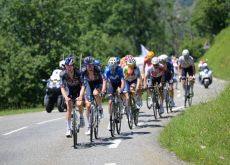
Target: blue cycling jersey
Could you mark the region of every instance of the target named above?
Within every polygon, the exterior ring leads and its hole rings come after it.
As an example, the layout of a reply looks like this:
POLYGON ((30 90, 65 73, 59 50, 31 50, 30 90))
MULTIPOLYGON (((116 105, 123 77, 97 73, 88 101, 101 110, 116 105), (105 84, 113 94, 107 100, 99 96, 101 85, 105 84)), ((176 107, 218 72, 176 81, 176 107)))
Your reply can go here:
POLYGON ((167 67, 167 71, 165 71, 171 73, 169 74, 174 74, 174 69, 172 61, 167 61, 169 62, 166 62, 167 67))
POLYGON ((110 82, 114 84, 119 83, 123 78, 124 80, 123 69, 119 66, 118 65, 113 73, 111 69, 109 68, 111 67, 106 67, 105 71, 104 72, 104 76, 105 80, 110 80, 110 82))

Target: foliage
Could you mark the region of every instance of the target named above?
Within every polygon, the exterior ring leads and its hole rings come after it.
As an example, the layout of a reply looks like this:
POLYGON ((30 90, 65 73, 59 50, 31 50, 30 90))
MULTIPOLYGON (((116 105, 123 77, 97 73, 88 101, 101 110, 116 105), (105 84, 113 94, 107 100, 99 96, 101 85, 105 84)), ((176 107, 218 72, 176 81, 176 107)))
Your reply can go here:
POLYGON ((0 72, 1 77, 0 84, 1 93, 0 95, 1 103, 0 107, 13 107, 34 106, 42 102, 44 84, 40 80, 45 78, 48 79, 53 69, 57 68, 59 60, 71 53, 76 56, 77 63, 79 63, 79 55, 85 56, 91 54, 102 61, 104 66, 107 62, 108 56, 123 56, 129 53, 138 54, 141 43, 152 49, 159 49, 163 50, 164 34, 164 29, 160 21, 159 14, 160 7, 157 0, 151 1, 147 0, 139 1, 135 0, 121 1, 92 0, 88 1, 82 0, 75 1, 56 0, 43 1, 39 0, 0 0, 0 55, 1 59, 0 72))
POLYGON ((210 34, 216 35, 217 34, 223 29, 228 26, 230 19, 230 13, 229 15, 230 8, 230 4, 229 0, 198 0, 197 4, 193 12, 192 20, 192 24, 194 24, 198 30, 199 34, 199 35, 204 36, 209 33, 210 34))

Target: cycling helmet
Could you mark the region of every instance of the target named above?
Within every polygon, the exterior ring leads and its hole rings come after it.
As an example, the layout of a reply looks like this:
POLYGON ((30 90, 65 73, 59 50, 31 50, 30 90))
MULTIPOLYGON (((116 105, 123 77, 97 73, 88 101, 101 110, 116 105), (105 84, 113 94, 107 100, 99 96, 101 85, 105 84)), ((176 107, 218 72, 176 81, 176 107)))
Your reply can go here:
POLYGON ((136 60, 132 57, 130 58, 128 58, 127 63, 128 67, 130 65, 134 66, 136 64, 136 60))
POLYGON ((88 56, 86 57, 85 57, 83 61, 84 61, 84 65, 94 64, 95 61, 93 57, 92 56, 88 56))
POLYGON ((63 60, 59 62, 59 67, 62 69, 64 69, 65 61, 66 60, 63 60))
POLYGON ((184 49, 182 52, 182 56, 185 56, 183 57, 188 58, 189 54, 189 50, 188 49, 184 49))
POLYGON ((126 63, 130 58, 134 58, 133 57, 132 55, 126 55, 125 58, 126 63))
POLYGON ((117 58, 116 57, 112 57, 108 60, 108 64, 111 69, 116 67, 117 65, 117 58))
POLYGON ((154 65, 158 65, 159 64, 159 60, 158 57, 153 57, 151 61, 152 64, 154 65))
POLYGON ((101 60, 95 59, 94 64, 98 66, 100 66, 101 62, 99 61, 101 60))
POLYGON ((72 57, 67 57, 65 60, 65 65, 73 65, 74 63, 74 61, 72 57))
POLYGON ((158 58, 160 63, 161 62, 167 62, 168 60, 168 56, 165 54, 160 55, 158 58))
POLYGON ((154 56, 154 52, 153 51, 149 51, 146 57, 148 59, 152 59, 154 56))

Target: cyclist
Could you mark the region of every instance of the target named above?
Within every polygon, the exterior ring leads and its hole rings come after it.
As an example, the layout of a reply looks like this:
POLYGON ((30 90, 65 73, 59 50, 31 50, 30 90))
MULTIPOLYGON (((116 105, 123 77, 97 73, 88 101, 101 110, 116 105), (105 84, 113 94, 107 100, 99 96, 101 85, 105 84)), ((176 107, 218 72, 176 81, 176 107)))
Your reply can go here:
POLYGON ((67 129, 66 133, 66 137, 71 137, 71 132, 72 134, 71 128, 72 130, 71 121, 71 114, 73 107, 73 105, 74 101, 79 110, 80 116, 80 127, 84 127, 85 124, 83 114, 83 104, 82 106, 83 100, 82 102, 83 94, 85 93, 81 92, 81 88, 83 84, 81 82, 81 76, 80 71, 76 68, 74 66, 74 61, 72 57, 67 57, 65 60, 65 69, 60 73, 61 79, 61 92, 65 100, 66 106, 67 107, 66 120, 67 129))
POLYGON ((158 84, 160 88, 159 93, 160 91, 160 112, 159 112, 160 114, 164 113, 163 102, 164 97, 163 96, 162 86, 163 80, 163 76, 165 73, 166 67, 162 64, 159 63, 159 58, 157 57, 153 57, 151 61, 151 62, 153 66, 154 67, 149 68, 149 71, 148 69, 147 74, 144 80, 145 80, 144 84, 146 89, 147 84, 146 79, 149 79, 150 78, 152 82, 150 83, 153 85, 158 84))
POLYGON ((169 84, 169 98, 171 102, 173 107, 175 106, 174 97, 173 79, 174 73, 174 68, 172 62, 166 54, 163 54, 158 57, 159 58, 159 62, 165 66, 164 82, 168 82, 169 84))
POLYGON ((136 62, 133 56, 131 55, 126 55, 125 57, 126 65, 123 69, 124 78, 125 82, 125 86, 124 90, 126 101, 126 107, 128 106, 129 98, 128 92, 130 91, 130 87, 136 88, 135 89, 135 93, 137 93, 136 100, 136 107, 138 110, 140 109, 142 105, 141 94, 141 77, 139 68, 136 66, 136 62))
POLYGON ((144 78, 146 76, 147 70, 150 70, 148 69, 152 67, 151 59, 154 57, 154 52, 153 51, 149 51, 147 55, 144 60, 143 68, 142 69, 142 78, 144 78))
MULTIPOLYGON (((84 66, 82 69, 82 80, 84 84, 83 89, 82 89, 85 93, 86 107, 87 113, 87 120, 89 124, 89 117, 91 104, 90 99, 91 101, 91 97, 92 93, 94 95, 98 106, 100 117, 101 119, 103 115, 103 110, 101 104, 101 95, 100 97, 103 80, 103 76, 99 67, 95 65, 95 61, 93 57, 92 56, 88 56, 84 58, 84 66)), ((85 134, 89 135, 90 133, 89 125, 88 124, 88 128, 85 134)))
MULTIPOLYGON (((117 89, 118 91, 118 96, 123 91, 125 82, 124 83, 123 69, 119 66, 118 65, 117 58, 115 57, 111 57, 108 61, 108 65, 105 70, 104 73, 104 79, 105 81, 103 83, 102 93, 105 93, 107 87, 108 98, 109 102, 108 101, 108 106, 109 114, 111 115, 112 96, 112 94, 116 92, 117 89), (107 85, 108 83, 108 87, 107 85)), ((110 123, 109 121, 108 129, 110 130, 110 123)))
POLYGON ((193 58, 189 55, 189 51, 188 49, 184 49, 182 52, 182 54, 179 58, 178 63, 179 64, 178 69, 178 73, 181 73, 182 84, 184 91, 184 95, 185 93, 185 83, 187 72, 189 76, 189 80, 191 87, 191 91, 190 95, 193 96, 193 86, 195 78, 195 67, 193 58))

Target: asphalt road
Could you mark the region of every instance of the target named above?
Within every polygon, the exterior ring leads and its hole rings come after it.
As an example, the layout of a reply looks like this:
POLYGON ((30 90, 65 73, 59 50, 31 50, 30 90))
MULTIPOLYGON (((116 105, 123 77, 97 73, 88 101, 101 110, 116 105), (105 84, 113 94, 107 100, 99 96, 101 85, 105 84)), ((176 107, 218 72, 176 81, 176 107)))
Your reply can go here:
MULTIPOLYGON (((158 140, 160 132, 167 124, 171 119, 186 109, 183 108, 183 95, 181 89, 181 84, 179 84, 179 90, 175 90, 175 97, 176 107, 173 109, 174 113, 164 113, 162 118, 158 120, 154 120, 152 111, 147 109, 145 102, 140 112, 139 125, 132 130, 128 128, 126 117, 123 118, 122 123, 121 134, 112 138, 109 131, 107 129, 109 118, 106 105, 104 108, 104 118, 101 120, 99 128, 99 139, 94 141, 93 143, 90 143, 90 138, 84 134, 86 128, 80 129, 80 134, 78 139, 80 144, 77 149, 73 149, 72 138, 65 138, 65 126, 64 113, 60 113, 55 111, 49 114, 42 112, 16 115, 0 117, 0 164, 3 165, 55 165, 75 164, 82 165, 152 165, 170 165, 187 164, 177 159, 175 155, 160 147, 158 140)), ((196 81, 194 92, 195 94, 193 104, 205 102, 212 98, 216 97, 221 90, 223 90, 226 83, 225 81, 215 79, 212 85, 207 90, 196 81)))

